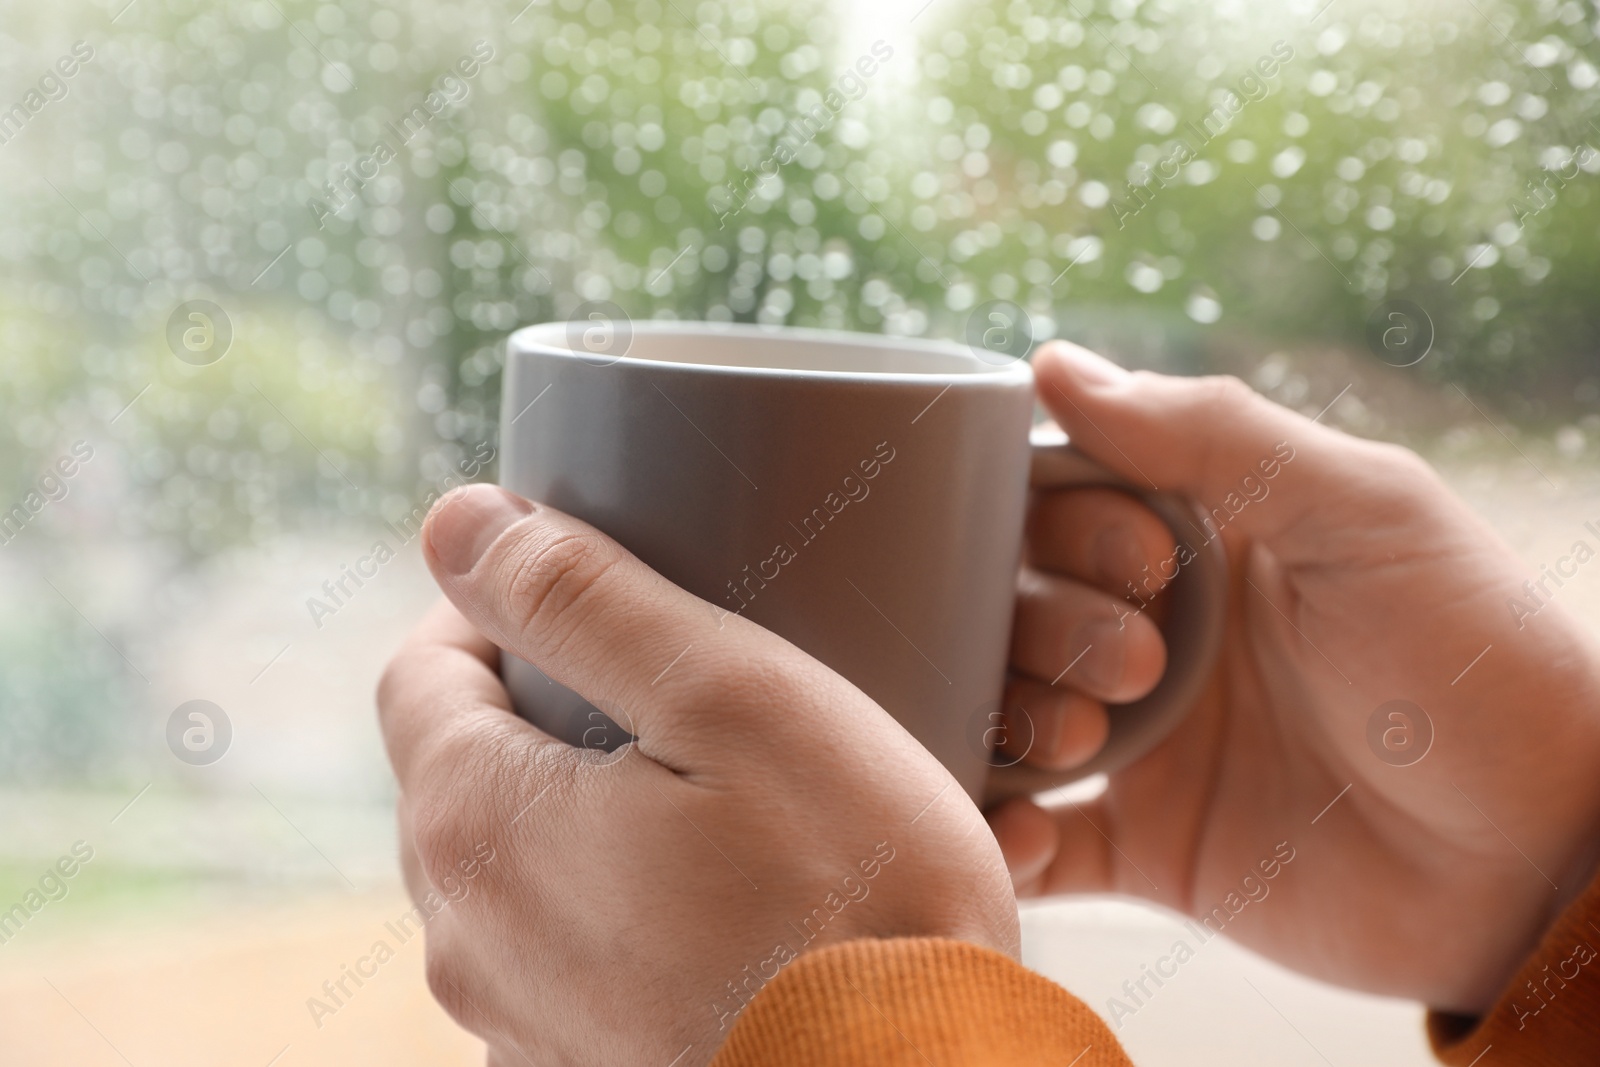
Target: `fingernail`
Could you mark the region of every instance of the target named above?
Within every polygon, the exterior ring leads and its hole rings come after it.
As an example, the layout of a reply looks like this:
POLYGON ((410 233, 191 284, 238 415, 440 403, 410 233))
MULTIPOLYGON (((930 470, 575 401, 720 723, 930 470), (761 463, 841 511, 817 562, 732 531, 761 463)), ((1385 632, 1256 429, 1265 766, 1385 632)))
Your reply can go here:
POLYGON ((1141 547, 1131 527, 1124 524, 1105 528, 1095 537, 1092 551, 1096 575, 1106 587, 1117 590, 1119 595, 1124 584, 1137 578, 1145 564, 1141 547))
POLYGON ((1083 384, 1108 386, 1122 384, 1131 377, 1129 372, 1115 363, 1085 349, 1070 344, 1059 346, 1056 350, 1072 376, 1083 384))
POLYGON ((511 525, 532 512, 533 504, 497 486, 476 484, 461 488, 447 495, 437 506, 428 527, 430 547, 441 566, 450 574, 461 575, 468 573, 496 539, 511 525))
POLYGON ((1103 620, 1085 624, 1077 630, 1071 649, 1073 655, 1081 658, 1062 681, 1102 693, 1120 690, 1126 668, 1126 635, 1116 621, 1103 620))

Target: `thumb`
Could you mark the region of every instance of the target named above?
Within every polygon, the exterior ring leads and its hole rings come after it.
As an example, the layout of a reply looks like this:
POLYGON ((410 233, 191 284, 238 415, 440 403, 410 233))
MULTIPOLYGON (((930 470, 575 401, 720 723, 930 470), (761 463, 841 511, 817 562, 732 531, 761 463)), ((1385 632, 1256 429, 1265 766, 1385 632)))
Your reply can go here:
POLYGON ((647 738, 662 725, 662 710, 683 706, 708 686, 725 685, 748 657, 776 651, 759 647, 768 642, 787 643, 735 616, 722 620, 710 605, 667 581, 609 537, 580 520, 487 483, 459 487, 436 503, 423 526, 424 559, 449 600, 487 637, 587 699, 636 736, 647 738))
POLYGON ((1053 342, 1040 348, 1032 360, 1040 400, 1080 450, 1140 488, 1176 492, 1192 498, 1209 515, 1207 537, 1226 528, 1269 542, 1280 541, 1315 509, 1338 505, 1339 498, 1382 487, 1377 468, 1391 468, 1403 450, 1355 439, 1271 402, 1234 377, 1183 378, 1127 370, 1074 344, 1053 342))

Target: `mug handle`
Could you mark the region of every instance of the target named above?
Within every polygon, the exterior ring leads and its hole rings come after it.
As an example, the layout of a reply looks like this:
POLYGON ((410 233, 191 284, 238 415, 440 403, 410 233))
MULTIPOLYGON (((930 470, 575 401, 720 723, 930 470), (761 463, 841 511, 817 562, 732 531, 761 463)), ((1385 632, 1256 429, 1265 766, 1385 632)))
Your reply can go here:
POLYGON ((1161 569, 1178 568, 1165 589, 1168 612, 1163 632, 1168 660, 1162 679, 1151 693, 1134 703, 1109 707, 1109 735, 1102 749, 1088 763, 1063 771, 1049 771, 1024 765, 992 766, 986 788, 985 803, 1051 790, 1095 774, 1114 772, 1134 762, 1167 736, 1189 710, 1210 675, 1221 644, 1227 608, 1228 563, 1221 539, 1204 525, 1209 517, 1195 502, 1176 494, 1143 490, 1104 468, 1071 445, 1059 429, 1037 427, 1031 435, 1030 487, 1033 491, 1105 485, 1129 493, 1155 512, 1171 529, 1179 546, 1177 555, 1161 569), (1184 545, 1193 555, 1185 563, 1184 545))

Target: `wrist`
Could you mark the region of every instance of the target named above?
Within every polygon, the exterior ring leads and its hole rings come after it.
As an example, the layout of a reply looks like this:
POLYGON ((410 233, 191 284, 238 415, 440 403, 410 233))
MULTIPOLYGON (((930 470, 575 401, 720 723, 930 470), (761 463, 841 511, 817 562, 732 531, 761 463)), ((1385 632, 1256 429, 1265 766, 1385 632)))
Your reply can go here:
MULTIPOLYGON (((1593 887, 1600 874, 1600 805, 1596 805, 1583 817, 1574 818, 1568 845, 1557 866, 1547 868, 1549 892, 1541 895, 1540 906, 1532 910, 1522 928, 1522 935, 1504 947, 1496 965, 1479 986, 1479 1015, 1497 1001, 1527 962, 1539 953, 1541 946, 1568 913, 1593 887)), ((1589 766, 1600 766, 1600 753, 1589 766)))
MULTIPOLYGON (((1600 874, 1600 789, 1595 789, 1585 817, 1574 818, 1567 860, 1554 873, 1556 887, 1539 927, 1540 940, 1589 888, 1600 874)), ((1590 729, 1575 732, 1567 741, 1570 745, 1581 736, 1590 739, 1589 758, 1580 760, 1580 777, 1593 775, 1595 768, 1600 767, 1600 729, 1594 709, 1600 709, 1600 655, 1591 657, 1590 685, 1586 688, 1589 698, 1581 702, 1573 718, 1587 720, 1590 729)), ((1539 943, 1536 939, 1529 949, 1530 954, 1539 943)))
POLYGON ((1561 871, 1556 880, 1558 887, 1540 924, 1539 937, 1529 951, 1534 951, 1538 943, 1568 910, 1591 888, 1600 872, 1600 816, 1583 829, 1584 831, 1574 855, 1561 871))

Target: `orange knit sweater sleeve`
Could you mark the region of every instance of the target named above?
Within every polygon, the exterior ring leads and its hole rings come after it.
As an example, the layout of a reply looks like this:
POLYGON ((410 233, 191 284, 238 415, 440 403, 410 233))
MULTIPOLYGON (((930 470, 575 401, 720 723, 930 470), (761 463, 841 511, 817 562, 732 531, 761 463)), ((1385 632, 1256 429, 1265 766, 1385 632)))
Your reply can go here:
POLYGON ((965 942, 931 939, 853 940, 803 955, 761 990, 735 1023, 711 1067, 925 1067, 930 1063, 969 1067, 1132 1067, 1107 1025, 1078 998, 998 952, 965 942))
POLYGON ((1557 920, 1493 1007, 1482 1019, 1433 1012, 1428 1018, 1428 1032, 1435 1052, 1448 1067, 1465 1067, 1477 1063, 1484 1067, 1591 1067, 1600 1062, 1600 881, 1598 877, 1557 920))
MULTIPOLYGON (((1107 1025, 1083 1001, 1000 953, 963 942, 933 939, 856 940, 806 954, 764 987, 736 1021, 711 1067, 921 1067, 929 1063, 967 1067, 1132 1067, 1107 1025)), ((1557 920, 1494 1008, 1480 1020, 1433 1012, 1427 1026, 1436 1053, 1448 1067, 1591 1067, 1600 1060, 1600 886, 1599 879, 1557 920)))

